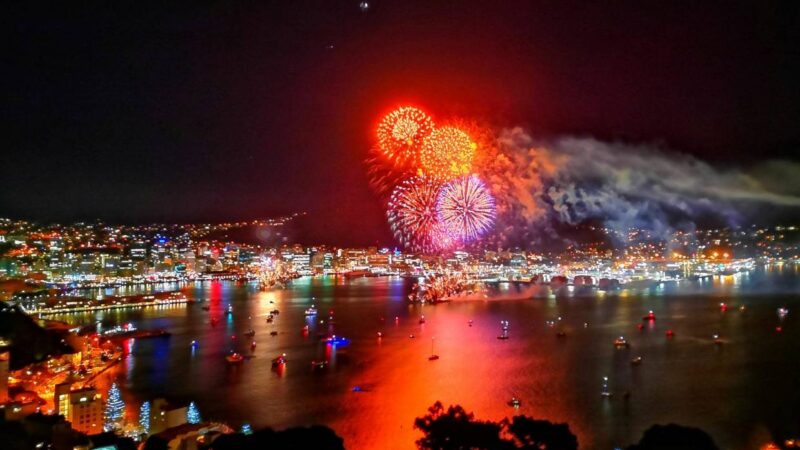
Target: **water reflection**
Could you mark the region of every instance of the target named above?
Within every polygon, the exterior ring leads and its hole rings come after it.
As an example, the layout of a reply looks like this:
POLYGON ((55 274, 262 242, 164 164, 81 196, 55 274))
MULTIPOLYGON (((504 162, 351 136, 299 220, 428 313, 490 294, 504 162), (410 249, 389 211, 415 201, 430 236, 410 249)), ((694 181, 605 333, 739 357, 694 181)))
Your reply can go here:
POLYGON ((137 340, 117 376, 125 380, 126 399, 137 405, 139 400, 164 395, 180 400, 196 400, 205 417, 258 426, 282 427, 315 423, 327 423, 345 438, 349 448, 411 448, 418 435, 411 423, 434 402, 458 403, 482 418, 497 419, 517 413, 569 423, 584 448, 609 448, 631 443, 652 423, 676 422, 709 430, 723 448, 746 448, 763 429, 799 433, 793 408, 800 400, 795 384, 800 371, 792 362, 800 348, 794 313, 787 316, 776 334, 778 306, 798 309, 790 292, 797 292, 798 280, 793 271, 765 271, 746 276, 723 277, 691 283, 669 283, 642 293, 628 289, 615 293, 549 294, 537 299, 519 300, 523 286, 501 285, 493 295, 510 300, 469 301, 433 306, 408 305, 405 300, 410 283, 398 278, 366 279, 300 279, 285 290, 259 292, 256 286, 206 282, 184 290, 210 308, 205 312, 200 306, 68 316, 69 320, 133 321, 139 328, 165 328, 173 332, 170 339, 137 340), (231 349, 251 357, 239 366, 226 365, 224 357, 231 349), (348 346, 330 346, 320 338, 335 333, 351 339, 348 346), (501 320, 510 321, 510 340, 497 340, 501 320), (629 340, 630 349, 615 349, 612 343, 621 333, 629 340), (609 399, 601 398, 601 377, 608 377, 609 399), (319 310, 317 318, 306 317, 303 311, 315 302, 319 310), (284 352, 288 363, 274 369, 271 360, 284 352), (430 361, 431 337, 435 337, 438 360, 430 361), (652 309, 658 320, 643 323, 642 316, 652 309), (518 412, 507 404, 513 396, 522 401, 518 412), (722 347, 712 344, 716 332, 727 341, 722 347), (281 311, 270 324, 265 317, 274 309, 281 311), (327 361, 327 365, 314 371, 311 361, 327 361), (335 310, 335 325, 329 322, 328 311, 335 310), (641 365, 630 364, 636 356, 643 356, 641 365), (243 334, 251 328, 257 333, 251 339, 243 334), (730 308, 723 312, 718 305, 724 300, 730 308), (765 286, 773 290, 769 295, 759 293, 765 286), (230 305, 235 313, 224 314, 230 305))

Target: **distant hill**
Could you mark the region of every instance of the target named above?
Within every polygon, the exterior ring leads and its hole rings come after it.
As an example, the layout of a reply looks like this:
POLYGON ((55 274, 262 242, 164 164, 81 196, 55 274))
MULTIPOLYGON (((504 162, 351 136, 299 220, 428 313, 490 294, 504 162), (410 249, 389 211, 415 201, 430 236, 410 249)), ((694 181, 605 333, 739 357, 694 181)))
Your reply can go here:
POLYGON ((5 302, 0 302, 0 337, 11 345, 7 348, 10 352, 10 366, 13 371, 33 363, 47 360, 51 356, 73 353, 77 351, 68 342, 67 337, 64 331, 47 330, 38 325, 36 321, 16 306, 5 302))

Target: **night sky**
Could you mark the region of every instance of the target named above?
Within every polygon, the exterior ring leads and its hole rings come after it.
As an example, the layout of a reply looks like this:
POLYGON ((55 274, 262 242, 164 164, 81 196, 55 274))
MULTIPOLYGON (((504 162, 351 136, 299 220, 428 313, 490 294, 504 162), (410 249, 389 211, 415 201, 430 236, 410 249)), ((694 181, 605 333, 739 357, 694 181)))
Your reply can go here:
POLYGON ((573 134, 636 142, 657 142, 720 165, 748 165, 765 158, 800 159, 800 2, 660 2, 574 2, 372 1, 367 12, 360 11, 358 1, 205 2, 120 5, 116 2, 4 7, 2 24, 2 177, 0 216, 50 221, 102 218, 110 222, 179 221, 219 221, 262 217, 297 211, 309 211, 309 239, 337 244, 391 243, 379 201, 368 185, 364 162, 376 120, 391 107, 410 101, 443 116, 472 117, 499 127, 522 125, 538 136, 573 134))

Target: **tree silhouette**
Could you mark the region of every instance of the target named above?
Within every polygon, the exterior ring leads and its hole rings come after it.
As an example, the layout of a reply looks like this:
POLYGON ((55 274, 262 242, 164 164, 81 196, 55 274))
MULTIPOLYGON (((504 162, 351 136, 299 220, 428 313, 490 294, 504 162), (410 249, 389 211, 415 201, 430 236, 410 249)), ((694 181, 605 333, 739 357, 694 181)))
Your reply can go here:
POLYGON ((209 448, 215 450, 264 449, 277 450, 303 450, 307 449, 322 450, 344 450, 343 440, 330 428, 323 426, 303 427, 291 428, 281 431, 277 431, 267 428, 256 431, 248 436, 242 433, 236 433, 219 436, 210 444, 209 448))
POLYGON ((473 414, 466 411, 460 405, 449 406, 446 410, 439 401, 428 409, 428 414, 416 419, 414 423, 415 427, 423 432, 424 436, 415 443, 422 450, 459 450, 463 449, 492 450, 578 450, 577 437, 571 433, 567 424, 554 424, 545 420, 538 420, 525 416, 515 416, 510 420, 505 418, 502 422, 480 421, 475 419, 473 414))
POLYGON ((475 420, 473 414, 466 411, 460 405, 450 406, 445 410, 441 402, 437 402, 428 409, 427 415, 415 419, 414 426, 423 432, 424 436, 416 441, 418 447, 423 450, 490 450, 513 449, 512 443, 501 438, 500 434, 502 429, 501 424, 475 420))
POLYGON ((571 432, 567 423, 555 424, 545 420, 538 420, 525 416, 514 416, 511 421, 505 420, 502 422, 507 432, 514 438, 515 448, 529 450, 578 450, 578 445, 577 437, 571 432))
POLYGON ((687 427, 674 424, 666 425, 654 425, 645 431, 639 443, 628 447, 627 450, 719 450, 712 437, 702 430, 697 428, 687 427))

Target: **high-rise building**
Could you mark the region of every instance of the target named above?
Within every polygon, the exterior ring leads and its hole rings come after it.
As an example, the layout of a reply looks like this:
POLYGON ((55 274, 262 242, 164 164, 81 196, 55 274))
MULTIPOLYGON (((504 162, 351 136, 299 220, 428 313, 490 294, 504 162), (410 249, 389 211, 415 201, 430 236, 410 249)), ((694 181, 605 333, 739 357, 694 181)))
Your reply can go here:
POLYGON ((102 397, 95 388, 91 387, 77 389, 73 390, 71 383, 63 383, 55 386, 55 395, 56 413, 62 415, 72 424, 72 428, 80 432, 91 435, 103 432, 104 416, 104 408, 102 397))

